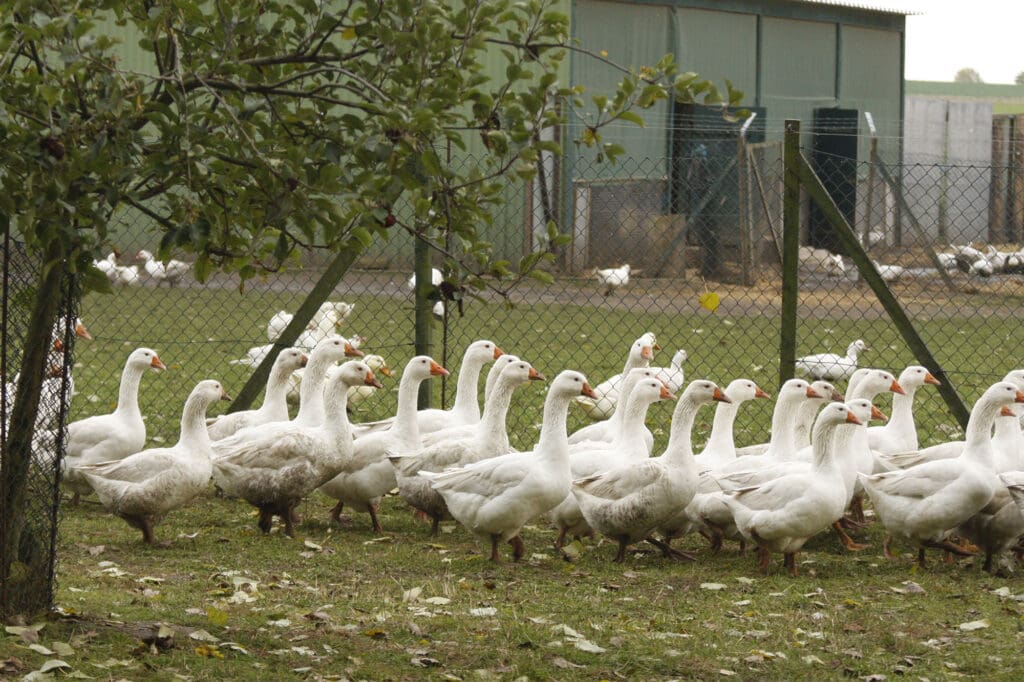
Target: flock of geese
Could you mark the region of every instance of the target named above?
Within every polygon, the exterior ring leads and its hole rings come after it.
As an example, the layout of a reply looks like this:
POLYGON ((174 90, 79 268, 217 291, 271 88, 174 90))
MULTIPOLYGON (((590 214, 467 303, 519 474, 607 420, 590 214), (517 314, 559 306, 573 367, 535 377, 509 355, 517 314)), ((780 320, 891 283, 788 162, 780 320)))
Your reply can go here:
MULTIPOLYGON (((351 394, 381 387, 377 375, 349 340, 331 333, 308 351, 291 347, 277 355, 261 408, 206 419, 209 405, 229 398, 218 381, 201 380, 184 404, 179 442, 169 447, 144 450, 146 428, 137 402, 142 376, 164 366, 151 348, 134 349, 124 365, 116 410, 69 424, 63 481, 77 495, 95 492, 104 506, 141 531, 145 542, 154 542, 153 528, 164 515, 208 491, 211 478, 225 495, 240 497, 258 509, 258 528, 269 533, 278 517, 287 535, 294 536, 297 504, 316 493, 334 502, 330 517, 341 522, 344 508, 368 514, 376 532, 382 532, 377 510, 383 496, 395 493, 430 521, 435 535, 442 520, 454 519, 479 539, 495 562, 504 542, 517 560, 525 553, 521 529, 543 517, 559 530, 558 543, 598 533, 618 543, 615 561, 623 561, 630 544, 647 541, 671 559, 693 558, 670 544, 689 533, 703 534, 716 552, 726 539, 755 545, 759 568, 768 572, 770 552, 782 553, 787 571, 797 575, 796 554, 813 535, 832 529, 849 551, 865 548, 849 536, 866 522, 862 507, 868 499, 887 532, 883 550, 890 559, 893 540, 916 547, 923 567, 926 547, 961 555, 984 552, 986 570, 1002 565, 1024 531, 1024 440, 1015 407, 1024 401, 1024 370, 1015 370, 987 389, 973 407, 964 440, 920 448, 912 409, 916 391, 937 381, 924 367, 909 366, 896 377, 883 369, 839 367, 847 382, 845 398, 822 370, 845 357, 820 355, 801 358, 803 371, 817 376, 787 380, 777 391, 770 435, 764 443, 737 448, 732 429, 742 403, 770 397, 750 379, 736 379, 723 388, 703 378, 683 384, 681 368, 651 366, 658 345, 654 333, 645 333, 630 345, 609 416, 569 435, 566 416, 574 401, 598 399, 584 373, 566 369, 549 380, 527 361, 504 352, 491 340, 478 340, 466 348, 451 409, 416 410, 419 384, 449 372, 428 356, 414 356, 402 371, 394 417, 374 423, 351 423, 347 409, 351 394), (506 419, 517 390, 547 381, 539 440, 529 452, 515 452, 509 443, 506 419), (650 404, 676 399, 667 447, 652 457, 654 438, 645 421, 650 404), (693 449, 691 432, 700 409, 716 404, 711 436, 700 452, 693 449), (298 415, 289 420, 286 398, 290 377, 303 368, 298 415), (874 402, 884 394, 892 394, 891 418, 883 426, 868 423, 886 419, 874 402), (478 378, 488 364, 482 412, 478 402, 478 378)), ((851 345, 853 367, 864 343, 851 345)))

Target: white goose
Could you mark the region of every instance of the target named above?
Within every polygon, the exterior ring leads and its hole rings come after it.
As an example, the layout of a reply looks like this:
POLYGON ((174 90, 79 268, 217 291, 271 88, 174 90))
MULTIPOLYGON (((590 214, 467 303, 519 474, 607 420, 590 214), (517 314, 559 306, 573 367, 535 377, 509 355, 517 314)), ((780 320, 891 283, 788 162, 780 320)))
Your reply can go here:
POLYGON ((274 516, 279 516, 285 524, 285 534, 294 538, 294 509, 304 497, 335 475, 353 455, 353 444, 346 409, 348 388, 355 385, 379 385, 370 368, 360 361, 349 361, 333 372, 325 387, 327 418, 314 425, 297 419, 291 422, 275 422, 244 430, 214 444, 213 476, 216 483, 227 493, 244 499, 259 509, 258 527, 265 533, 270 533, 274 516))
POLYGON ((207 426, 211 441, 221 440, 244 428, 266 423, 284 421, 289 418, 286 396, 290 377, 294 371, 306 366, 308 359, 300 348, 286 348, 279 353, 271 370, 266 387, 263 403, 259 408, 234 412, 217 417, 207 426))
POLYGON ((415 356, 406 366, 399 385, 397 412, 391 429, 366 435, 355 440, 352 456, 344 462, 334 476, 319 487, 320 492, 339 501, 331 511, 332 520, 339 523, 344 505, 347 504, 370 515, 374 533, 381 534, 383 530, 377 517, 377 510, 382 496, 396 486, 395 469, 388 460, 388 453, 413 451, 422 447, 417 417, 416 402, 420 383, 434 376, 446 376, 448 371, 428 356, 415 356))
MULTIPOLYGON (((633 385, 628 397, 620 431, 613 441, 587 441, 570 445, 570 468, 574 479, 582 479, 632 461, 646 460, 651 455, 642 436, 647 429, 644 422, 650 405, 660 400, 673 399, 673 395, 659 379, 643 377, 650 368, 638 368, 631 370, 626 382, 633 385)), ((572 493, 567 493, 566 498, 550 512, 549 518, 560 531, 555 547, 561 547, 569 534, 578 537, 590 534, 592 529, 586 522, 575 497, 572 493)))
POLYGON ((73 422, 67 426, 66 454, 62 462, 63 472, 62 482, 74 493, 73 504, 82 495, 92 492, 88 482, 77 470, 82 466, 121 459, 142 450, 146 440, 146 428, 138 402, 138 392, 143 374, 151 369, 157 371, 166 369, 156 352, 148 348, 138 348, 128 356, 121 375, 117 403, 113 412, 105 415, 98 415, 73 422))
MULTIPOLYGON (((451 439, 472 437, 478 432, 478 424, 463 424, 448 427, 426 434, 421 434, 421 439, 424 447, 430 447, 440 442, 451 439)), ((495 360, 486 377, 484 392, 484 414, 486 414, 488 404, 493 394, 494 385, 505 367, 520 361, 518 356, 505 353, 495 360)), ((482 422, 484 417, 480 417, 482 422)))
POLYGON ((744 402, 755 399, 767 399, 771 397, 750 379, 735 379, 723 391, 728 400, 720 401, 716 409, 710 436, 702 451, 694 457, 699 470, 716 469, 737 458, 734 437, 734 425, 739 406, 744 402))
POLYGON ((661 379, 672 392, 677 392, 681 390, 685 382, 685 377, 682 365, 686 360, 688 356, 687 352, 683 349, 678 349, 673 356, 668 367, 659 367, 655 368, 657 378, 661 379))
MULTIPOLYGON (((392 373, 385 359, 380 354, 367 354, 360 359, 369 366, 376 376, 381 375, 388 378, 392 377, 392 373)), ((288 403, 298 404, 301 392, 301 383, 305 370, 301 368, 294 371, 289 378, 286 398, 288 403)), ((351 387, 349 391, 349 407, 375 395, 377 388, 359 385, 351 387)), ((359 425, 353 424, 354 433, 360 433, 359 425)))
POLYGON ((157 282, 157 286, 166 281, 170 287, 175 286, 191 269, 191 264, 182 261, 171 259, 165 262, 157 261, 151 252, 144 250, 140 250, 137 255, 137 260, 143 263, 144 268, 151 278, 157 282))
POLYGON ((897 381, 905 393, 894 393, 890 421, 883 426, 868 427, 869 444, 872 449, 884 454, 917 450, 919 445, 913 413, 913 400, 918 389, 928 384, 939 386, 940 382, 925 368, 917 365, 908 367, 902 371, 897 381))
POLYGON ((1024 402, 1024 394, 1011 382, 998 382, 985 391, 972 410, 967 428, 966 442, 959 457, 925 462, 906 469, 867 476, 861 474, 860 479, 889 535, 882 546, 886 556, 892 558, 889 547, 893 536, 919 546, 918 561, 920 567, 925 567, 925 547, 936 547, 962 555, 964 550, 945 539, 950 531, 969 519, 990 502, 998 484, 993 470, 994 462, 990 435, 994 422, 1002 407, 1017 402, 1024 402))
POLYGON ((859 354, 869 349, 863 341, 858 339, 849 345, 845 356, 832 353, 827 353, 804 356, 796 360, 795 369, 804 373, 814 379, 825 379, 831 381, 849 379, 857 367, 859 354))
MULTIPOLYGON (((504 368, 494 385, 494 394, 486 403, 481 421, 472 427, 472 434, 450 437, 409 455, 391 455, 389 459, 395 468, 398 487, 401 497, 414 508, 428 515, 432 520, 431 536, 438 535, 440 521, 451 517, 443 498, 434 490, 427 479, 417 475, 422 471, 438 472, 511 452, 506 425, 506 418, 514 389, 531 381, 545 381, 544 377, 525 361, 518 360, 511 363, 502 363, 504 368)), ((504 355, 499 360, 514 356, 504 355)))
POLYGON ((630 274, 631 268, 629 264, 624 264, 618 268, 596 269, 593 271, 593 275, 602 286, 604 295, 608 296, 617 288, 627 285, 630 280, 630 274))
POLYGON ((498 562, 498 542, 508 541, 513 547, 513 556, 517 561, 526 551, 519 533, 523 525, 549 511, 569 494, 571 477, 566 426, 569 403, 577 395, 592 395, 592 391, 583 374, 566 369, 558 375, 550 386, 546 400, 539 442, 533 452, 511 453, 440 473, 422 472, 444 499, 452 516, 482 541, 489 541, 491 546, 490 560, 498 562))
MULTIPOLYGON (((355 305, 340 301, 326 301, 320 305, 307 327, 309 329, 318 327, 320 321, 328 311, 333 311, 336 327, 354 311, 355 305)), ((285 311, 279 311, 268 321, 267 332, 268 340, 272 342, 277 340, 280 335, 292 320, 294 315, 285 311)))
POLYGON ((581 398, 576 400, 590 419, 601 420, 608 420, 608 422, 589 425, 578 430, 570 436, 569 442, 573 443, 588 440, 610 440, 617 428, 614 423, 621 421, 621 410, 625 406, 626 395, 620 396, 623 380, 633 368, 647 367, 653 358, 656 344, 653 333, 646 333, 633 342, 622 372, 599 384, 594 390, 597 399, 581 398))
MULTIPOLYGON (((799 406, 793 426, 793 437, 795 447, 801 449, 810 447, 810 440, 813 424, 821 407, 828 402, 843 402, 845 398, 832 383, 824 380, 817 380, 811 383, 811 387, 821 397, 806 401, 799 406)), ((852 378, 850 385, 852 390, 852 378)))
POLYGON ((812 436, 815 457, 812 470, 775 479, 763 485, 722 494, 722 500, 731 509, 737 528, 745 537, 757 543, 758 565, 764 573, 768 572, 771 551, 783 553, 785 566, 793 577, 798 574, 796 555, 810 537, 827 528, 843 513, 846 495, 836 454, 842 449, 844 439, 852 434, 849 426, 861 423, 845 404, 831 402, 818 416, 812 436))
MULTIPOLYGON (((574 481, 572 491, 586 521, 593 529, 617 541, 619 546, 614 562, 624 562, 626 548, 630 543, 649 538, 652 531, 688 504, 697 490, 698 474, 692 451, 678 446, 669 448, 659 457, 624 463, 608 471, 574 481)), ((685 416, 696 412, 699 406, 716 400, 728 405, 729 399, 714 383, 707 381, 693 381, 679 399, 681 419, 692 423, 692 417, 685 416)), ((668 546, 660 540, 650 538, 652 543, 669 552, 668 546)))
POLYGON ((230 399, 219 383, 212 380, 203 380, 195 387, 184 405, 178 442, 170 447, 144 450, 119 460, 81 466, 78 471, 97 494, 103 506, 142 532, 144 543, 153 544, 153 527, 168 512, 182 506, 206 489, 211 475, 211 447, 205 424, 206 409, 213 401, 230 399))

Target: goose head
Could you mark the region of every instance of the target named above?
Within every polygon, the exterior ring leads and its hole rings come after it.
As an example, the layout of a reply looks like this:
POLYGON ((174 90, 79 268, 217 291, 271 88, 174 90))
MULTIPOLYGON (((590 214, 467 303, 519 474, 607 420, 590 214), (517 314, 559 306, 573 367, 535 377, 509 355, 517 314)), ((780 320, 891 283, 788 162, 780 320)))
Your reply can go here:
POLYGON ((207 405, 220 400, 227 401, 232 400, 219 381, 208 379, 199 382, 195 387, 190 395, 190 399, 197 398, 207 405))
POLYGON ((856 385, 857 393, 865 395, 873 396, 883 392, 890 392, 903 395, 906 392, 892 374, 886 371, 878 369, 870 369, 856 385))
POLYGON ((511 381, 512 386, 519 386, 532 381, 544 381, 547 379, 540 373, 528 362, 518 359, 514 359, 513 361, 505 364, 501 371, 500 377, 505 381, 511 381))
POLYGON ((663 382, 655 378, 646 378, 637 382, 632 391, 629 398, 630 403, 637 403, 647 405, 652 404, 661 400, 670 400, 676 398, 663 382))
POLYGON ((348 387, 359 386, 366 386, 374 388, 382 388, 381 382, 376 379, 373 371, 366 362, 356 360, 351 360, 331 370, 326 391, 347 391, 348 387))
POLYGON ((405 369, 404 376, 411 376, 418 380, 425 380, 435 376, 448 376, 449 372, 430 357, 425 355, 420 355, 412 358, 407 364, 405 369))
POLYGON ((863 423, 848 405, 840 402, 832 402, 822 409, 815 422, 815 431, 824 426, 838 426, 846 424, 853 425, 859 425, 863 423))
POLYGON ((142 347, 134 350, 129 356, 127 361, 127 365, 140 370, 152 369, 157 371, 166 370, 166 367, 154 350, 142 347))
POLYGON ((494 343, 488 340, 477 340, 470 344, 465 353, 465 360, 472 360, 486 363, 498 359, 503 355, 503 351, 494 343))
POLYGON ((342 337, 336 335, 332 335, 321 340, 314 348, 309 357, 310 364, 320 359, 324 359, 332 363, 339 361, 345 357, 362 357, 362 352, 352 346, 349 341, 342 337))
POLYGON ((880 410, 868 399, 856 399, 847 401, 846 405, 862 424, 867 424, 870 420, 883 421, 887 421, 888 417, 880 410))
POLYGON ((1010 405, 1014 403, 1024 403, 1024 393, 1015 383, 1004 381, 1000 381, 995 383, 986 390, 978 402, 986 401, 1000 407, 1010 405))
POLYGON ((859 354, 870 349, 862 339, 857 339, 848 346, 847 353, 848 357, 858 358, 859 354))
POLYGON ((705 404, 717 401, 725 403, 731 403, 732 401, 714 382, 703 380, 697 380, 691 382, 683 392, 681 400, 686 400, 698 404, 705 404))
POLYGON ((919 388, 927 384, 938 386, 942 383, 932 375, 925 367, 913 365, 904 369, 901 373, 898 379, 899 385, 904 388, 919 388))
POLYGON ((643 334, 639 337, 638 341, 644 341, 646 345, 650 345, 653 351, 661 350, 661 346, 657 343, 656 334, 653 332, 648 331, 643 334))
POLYGON ((672 358, 671 363, 672 367, 681 368, 682 364, 687 360, 688 356, 687 352, 683 349, 678 349, 672 358))
POLYGON ((739 403, 758 398, 765 399, 769 399, 770 395, 759 387, 756 383, 748 379, 740 379, 732 380, 724 390, 724 394, 729 398, 729 402, 735 403, 739 403))
MULTIPOLYGON (((811 383, 811 387, 820 395, 822 401, 836 401, 843 402, 844 396, 836 388, 832 383, 824 380, 818 380, 811 383)), ((853 379, 851 376, 850 385, 853 386, 853 379)))
POLYGON ((284 349, 280 352, 275 360, 274 366, 283 370, 295 370, 306 366, 308 362, 308 358, 305 354, 302 349, 292 347, 284 349))
POLYGON ((364 356, 363 360, 375 373, 379 373, 387 377, 391 377, 392 373, 384 358, 380 355, 376 354, 372 354, 364 356))
POLYGON ((1024 369, 1015 369, 1006 374, 1002 381, 1012 383, 1018 386, 1018 388, 1024 389, 1024 369))
POLYGON ((651 335, 645 334, 634 341, 630 349, 629 356, 631 363, 635 364, 644 363, 648 363, 654 358, 654 347, 655 343, 651 340, 651 335))
POLYGON ((786 403, 799 403, 807 399, 817 399, 821 397, 813 387, 806 381, 802 379, 790 379, 783 384, 779 391, 777 400, 786 403))
POLYGON ((555 377, 550 386, 548 396, 569 398, 582 395, 596 400, 597 397, 587 380, 584 374, 573 370, 564 370, 555 377))

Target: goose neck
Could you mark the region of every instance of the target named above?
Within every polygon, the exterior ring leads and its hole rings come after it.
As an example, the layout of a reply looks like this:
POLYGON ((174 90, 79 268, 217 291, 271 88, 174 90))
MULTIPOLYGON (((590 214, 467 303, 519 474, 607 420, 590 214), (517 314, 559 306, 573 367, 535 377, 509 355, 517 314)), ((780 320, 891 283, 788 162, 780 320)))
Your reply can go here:
POLYGON ((651 403, 634 394, 628 401, 622 417, 618 438, 620 442, 631 443, 643 438, 643 432, 645 428, 645 419, 651 403))
POLYGON ((348 393, 349 385, 340 380, 330 385, 330 390, 325 397, 325 404, 326 418, 324 424, 336 443, 343 446, 347 442, 350 446, 352 442, 351 428, 347 413, 348 393))
POLYGON ((287 401, 288 383, 293 370, 285 366, 274 368, 268 380, 261 409, 265 411, 275 410, 283 408, 287 412, 286 399, 287 401))
POLYGON ((392 431, 397 437, 418 442, 420 437, 417 416, 417 395, 419 386, 425 378, 414 376, 413 372, 404 372, 399 384, 396 415, 392 431))
POLYGON ((711 434, 705 448, 705 452, 713 452, 735 458, 734 423, 738 412, 739 400, 731 403, 720 402, 716 408, 713 420, 711 434))
POLYGON ((318 426, 324 420, 324 401, 323 388, 328 368, 335 363, 331 358, 315 354, 307 365, 300 388, 300 400, 299 411, 295 421, 311 426, 318 426))
POLYGON ((511 381, 505 380, 499 377, 490 396, 485 403, 483 413, 479 427, 479 432, 485 436, 493 437, 502 434, 507 434, 507 413, 510 406, 512 394, 515 388, 511 381))
POLYGON ((467 421, 477 421, 481 418, 478 400, 478 386, 479 374, 485 362, 479 359, 467 358, 460 369, 452 411, 465 417, 467 421))
POLYGON ((118 396, 118 401, 115 411, 120 414, 137 415, 141 415, 138 400, 138 394, 141 380, 146 368, 131 366, 126 366, 123 371, 120 382, 118 396))
POLYGON ((211 449, 210 441, 205 419, 210 400, 203 395, 193 394, 186 401, 182 414, 179 438, 179 444, 189 446, 188 450, 199 449, 209 453, 211 449))
POLYGON ((792 428, 796 404, 796 398, 788 396, 778 400, 772 418, 772 430, 769 443, 769 453, 777 456, 783 453, 794 451, 792 428))
POLYGON ((669 441, 663 456, 667 463, 672 464, 687 461, 693 462, 692 437, 692 430, 696 415, 699 406, 692 400, 684 395, 679 399, 673 414, 670 432, 669 441))
POLYGON ((846 451, 852 446, 858 431, 863 431, 863 427, 840 428, 835 424, 823 424, 815 427, 812 438, 813 468, 817 472, 836 469, 838 464, 836 460, 837 453, 846 451))
POLYGON ((904 387, 905 394, 893 394, 892 410, 889 421, 886 425, 886 428, 894 430, 914 429, 914 423, 912 410, 914 397, 917 390, 916 386, 909 385, 904 387))
POLYGON ((550 394, 544 405, 542 425, 538 441, 538 447, 544 455, 548 455, 555 458, 563 458, 568 465, 568 450, 567 415, 569 403, 569 397, 550 394))

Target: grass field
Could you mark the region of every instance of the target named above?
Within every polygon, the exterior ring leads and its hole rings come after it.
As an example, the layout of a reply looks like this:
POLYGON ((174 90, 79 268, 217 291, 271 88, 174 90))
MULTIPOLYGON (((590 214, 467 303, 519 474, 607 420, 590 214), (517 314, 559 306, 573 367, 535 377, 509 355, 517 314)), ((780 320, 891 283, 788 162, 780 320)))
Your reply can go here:
MULTIPOLYGON (((621 566, 610 563, 615 546, 592 539, 574 547, 571 562, 552 549, 555 533, 541 522, 524 530, 527 556, 520 564, 490 565, 467 532, 449 523, 435 540, 399 499, 386 498, 381 519, 387 535, 375 538, 364 514, 345 529, 325 523, 332 502, 316 495, 304 503, 298 539, 259 535, 251 509, 243 502, 208 497, 170 516, 156 531, 171 547, 144 547, 135 532, 94 504, 62 509, 57 602, 61 615, 47 621, 30 650, 31 633, 0 636, 0 678, 15 679, 58 658, 70 666, 52 674, 103 679, 709 679, 957 678, 1020 679, 1024 590, 1019 578, 1003 580, 982 573, 968 560, 918 570, 910 555, 889 563, 880 554, 881 530, 876 523, 857 537, 873 544, 857 556, 844 553, 830 534, 813 539, 801 556, 801 577, 789 578, 777 557, 767 578, 732 547, 712 556, 698 536, 678 543, 699 555, 696 563, 674 564, 639 547, 621 566)), ((96 339, 77 346, 75 418, 111 408, 121 363, 131 348, 146 344, 157 349, 170 371, 144 377, 140 399, 152 439, 174 440, 182 400, 199 378, 219 378, 232 393, 245 381, 246 369, 226 362, 262 340, 265 321, 278 309, 296 307, 294 294, 241 295, 231 290, 160 290, 140 288, 86 301, 82 313, 96 339)), ((627 344, 647 328, 657 332, 665 362, 678 345, 691 352, 686 374, 720 382, 747 375, 774 394, 778 321, 770 315, 714 316, 703 312, 659 313, 552 304, 516 307, 472 306, 454 323, 451 356, 455 360, 468 340, 486 335, 551 376, 567 366, 583 370, 595 383, 620 369, 627 344)), ((970 400, 1017 363, 1014 321, 986 321, 983 368, 978 361, 977 321, 935 318, 921 324, 970 400)), ((396 370, 412 355, 410 306, 392 299, 341 296, 358 306, 346 329, 369 337, 365 350, 382 352, 396 370)), ((895 370, 912 360, 884 319, 807 322, 800 351, 845 347, 848 338, 864 337, 874 350, 864 361, 895 370)), ((535 438, 544 388, 530 385, 515 396, 509 421, 515 445, 528 446, 535 438)), ((923 441, 934 442, 956 431, 941 401, 930 390, 919 393, 923 441)), ((763 404, 741 412, 736 440, 741 444, 765 438, 771 407, 763 404)), ((394 380, 377 402, 362 409, 356 418, 374 418, 394 409, 394 380)), ((648 421, 664 444, 671 404, 653 407, 648 421)), ((699 418, 695 440, 702 443, 713 417, 709 407, 699 418)))

